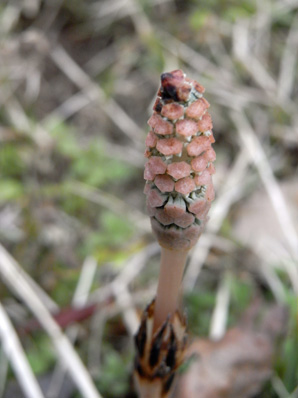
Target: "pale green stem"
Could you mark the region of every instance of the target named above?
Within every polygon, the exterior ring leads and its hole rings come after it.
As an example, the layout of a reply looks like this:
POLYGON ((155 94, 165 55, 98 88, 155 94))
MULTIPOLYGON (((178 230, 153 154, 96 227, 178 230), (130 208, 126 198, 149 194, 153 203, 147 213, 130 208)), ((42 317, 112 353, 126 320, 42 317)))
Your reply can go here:
POLYGON ((184 270, 188 253, 188 251, 174 250, 170 250, 162 247, 161 252, 161 261, 159 279, 155 304, 154 321, 154 330, 157 330, 160 325, 166 320, 169 314, 171 315, 177 310, 180 294, 180 288, 184 270))

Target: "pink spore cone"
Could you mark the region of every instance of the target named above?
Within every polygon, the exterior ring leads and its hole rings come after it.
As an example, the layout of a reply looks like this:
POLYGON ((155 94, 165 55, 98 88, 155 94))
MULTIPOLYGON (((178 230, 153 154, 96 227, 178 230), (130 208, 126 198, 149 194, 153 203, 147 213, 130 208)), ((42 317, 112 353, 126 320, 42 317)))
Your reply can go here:
POLYGON ((210 106, 207 100, 203 98, 204 88, 197 82, 186 77, 180 69, 161 75, 161 84, 153 109, 153 113, 148 122, 151 129, 147 135, 145 155, 148 159, 145 168, 144 176, 147 181, 144 191, 147 196, 147 211, 151 218, 152 228, 162 246, 174 250, 188 250, 194 245, 201 234, 208 219, 208 214, 214 195, 214 190, 211 177, 215 170, 213 163, 216 156, 211 144, 215 142, 212 131, 212 121, 208 110, 210 106))
POLYGON ((209 107, 210 106, 208 102, 204 98, 200 98, 189 106, 186 111, 186 116, 193 119, 197 121, 202 117, 205 112, 209 107))
POLYGON ((162 192, 170 192, 174 190, 174 183, 173 179, 169 176, 164 174, 165 175, 157 175, 154 181, 154 182, 158 189, 162 192))
POLYGON ((215 193, 213 184, 211 183, 207 185, 206 196, 207 200, 211 202, 212 201, 213 201, 215 197, 215 193))
POLYGON ((178 154, 182 151, 183 147, 183 143, 176 138, 170 138, 166 139, 162 139, 158 140, 156 147, 159 152, 166 156, 174 155, 178 154))
POLYGON ((167 166, 162 160, 160 157, 156 156, 151 156, 148 162, 150 168, 155 175, 160 174, 164 174, 166 170, 167 166))
POLYGON ((197 215, 198 214, 204 213, 205 209, 207 208, 208 204, 205 198, 199 198, 194 201, 194 202, 190 204, 189 209, 190 212, 197 215))
POLYGON ((168 215, 174 218, 178 217, 182 215, 186 212, 186 206, 184 201, 179 201, 181 202, 176 201, 175 203, 170 203, 168 202, 165 206, 165 210, 168 215))
POLYGON ((157 189, 151 189, 148 194, 147 197, 147 202, 149 206, 154 207, 161 207, 167 199, 165 195, 161 194, 157 189))
POLYGON ((208 163, 208 162, 204 156, 204 154, 193 159, 191 162, 192 169, 197 172, 203 172, 206 167, 208 163))
POLYGON ((210 148, 211 144, 209 137, 205 136, 201 135, 203 136, 195 137, 192 141, 192 142, 187 145, 187 152, 189 156, 197 156, 199 155, 209 148, 210 148))
POLYGON ((212 162, 216 160, 216 154, 213 148, 208 149, 205 153, 204 156, 208 162, 212 162))
POLYGON ((197 122, 198 130, 202 132, 204 132, 212 129, 213 127, 212 120, 210 115, 207 111, 203 116, 202 119, 197 122))
POLYGON ((196 186, 200 186, 205 185, 211 182, 211 177, 210 173, 209 173, 206 168, 200 175, 196 175, 194 178, 194 179, 196 186))
POLYGON ((187 212, 184 213, 184 214, 179 217, 178 216, 175 220, 175 224, 182 228, 186 228, 190 226, 194 222, 195 218, 193 215, 187 212))
POLYGON ((155 218, 162 224, 166 226, 174 223, 173 217, 172 217, 163 209, 157 209, 155 214, 155 218))
POLYGON ((180 162, 177 162, 169 164, 167 168, 167 173, 175 179, 177 180, 190 175, 191 169, 190 165, 184 161, 180 162))
POLYGON ((150 148, 154 148, 155 147, 157 142, 157 138, 153 131, 149 131, 149 132, 146 138, 145 142, 146 146, 150 148))
POLYGON ((194 120, 186 119, 182 119, 184 120, 179 120, 176 124, 176 132, 181 135, 187 137, 195 135, 198 131, 199 130, 197 124, 194 120))
POLYGON ((164 105, 161 111, 162 116, 163 116, 171 120, 176 120, 180 118, 184 115, 184 107, 178 104, 174 103, 171 103, 164 105))
POLYGON ((169 122, 165 120, 159 115, 156 113, 154 113, 148 121, 149 126, 153 128, 155 133, 161 135, 169 135, 173 133, 173 125, 169 122))
POLYGON ((190 177, 186 177, 181 179, 175 183, 175 190, 180 193, 184 195, 186 195, 193 191, 196 188, 194 180, 190 177))

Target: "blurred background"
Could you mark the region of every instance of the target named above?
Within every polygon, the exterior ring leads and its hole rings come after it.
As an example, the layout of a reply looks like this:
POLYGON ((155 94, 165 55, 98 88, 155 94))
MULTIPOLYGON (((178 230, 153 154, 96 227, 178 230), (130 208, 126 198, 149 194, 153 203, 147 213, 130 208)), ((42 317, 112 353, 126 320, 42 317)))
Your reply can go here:
POLYGON ((157 283, 159 253, 145 209, 143 170, 147 125, 162 72, 180 68, 206 88, 205 98, 210 102, 214 128, 217 172, 214 179, 216 194, 207 230, 191 254, 184 280, 184 301, 188 317, 190 342, 209 337, 207 352, 221 348, 216 368, 206 360, 208 391, 184 391, 201 372, 183 373, 175 397, 232 397, 298 398, 298 116, 298 0, 211 0, 207 1, 189 0, 0 0, 0 292, 0 397, 11 398, 135 397, 131 377, 134 352, 132 338, 138 326, 140 312, 154 295, 157 283), (221 340, 227 330, 238 330, 238 337, 221 340), (239 381, 240 389, 232 390, 239 381))

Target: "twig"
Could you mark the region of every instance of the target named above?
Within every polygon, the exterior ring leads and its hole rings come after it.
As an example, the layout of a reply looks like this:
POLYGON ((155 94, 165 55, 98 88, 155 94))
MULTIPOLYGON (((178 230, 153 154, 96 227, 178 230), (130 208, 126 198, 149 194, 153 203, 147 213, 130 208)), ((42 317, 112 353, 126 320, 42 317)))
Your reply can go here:
POLYGON ((76 288, 73 296, 72 303, 73 307, 83 307, 87 302, 94 278, 98 265, 96 261, 93 257, 87 257, 84 262, 82 268, 76 288))
POLYGON ((284 384, 277 374, 276 373, 272 379, 272 385, 275 391, 278 395, 281 398, 291 398, 291 397, 284 384))
POLYGON ((265 280, 270 288, 277 302, 284 303, 286 302, 286 295, 284 289, 284 287, 278 276, 273 270, 271 266, 265 262, 262 262, 261 267, 259 267, 259 271, 261 275, 265 280))
POLYGON ((102 341, 104 334, 104 329, 108 316, 109 311, 104 307, 99 309, 92 318, 90 328, 90 336, 88 342, 88 368, 91 374, 96 377, 100 374, 101 368, 101 355, 102 341))
POLYGON ((253 55, 253 54, 249 53, 246 58, 241 58, 242 65, 246 68, 246 70, 260 87, 264 90, 271 99, 271 100, 275 101, 276 90, 277 88, 276 83, 274 79, 259 60, 253 55))
MULTIPOLYGON (((113 1, 107 0, 109 1, 98 1, 90 6, 90 14, 94 15, 98 20, 94 28, 96 31, 101 30, 105 27, 118 20, 127 16, 129 16, 134 19, 137 19, 138 16, 141 16, 140 21, 133 21, 139 34, 144 34, 142 33, 149 34, 152 30, 150 23, 146 15, 142 15, 142 11, 140 11, 140 6, 137 4, 135 4, 129 0, 119 0, 113 1), (144 27, 141 26, 143 23, 144 27)), ((170 2, 173 0, 151 0, 148 5, 153 6, 160 4, 161 3, 170 2)))
POLYGON ((166 51, 173 53, 179 60, 180 56, 186 62, 190 65, 202 75, 207 71, 219 82, 230 87, 230 83, 234 80, 233 74, 226 70, 219 67, 215 64, 211 62, 208 58, 196 51, 167 32, 163 31, 159 29, 157 34, 160 39, 162 44, 166 51))
POLYGON ((12 324, 1 303, 0 304, 0 336, 2 343, 3 348, 9 360, 24 393, 27 398, 45 398, 29 364, 18 337, 12 324))
POLYGON ((268 64, 269 53, 271 45, 271 33, 272 17, 271 12, 272 4, 269 0, 265 0, 261 2, 257 2, 256 7, 257 7, 257 11, 253 18, 255 30, 254 41, 254 52, 256 57, 260 60, 266 65, 268 64))
POLYGON ((147 37, 152 34, 154 30, 151 24, 149 19, 142 8, 140 2, 135 0, 129 0, 129 2, 132 6, 131 18, 134 24, 136 30, 141 38, 147 37))
POLYGON ((97 188, 88 185, 77 181, 73 181, 67 188, 74 194, 87 199, 92 202, 108 208, 113 212, 121 216, 126 215, 137 227, 145 232, 150 231, 149 220, 142 213, 135 209, 133 210, 128 207, 125 202, 114 196, 97 188))
POLYGON ((21 13, 20 7, 14 4, 10 3, 8 3, 1 13, 1 19, 0 32, 4 37, 4 34, 8 34, 14 28, 18 21, 21 13))
MULTIPOLYGON (((230 115, 236 127, 240 137, 248 154, 255 165, 259 173, 275 212, 282 231, 287 242, 290 254, 294 260, 298 258, 298 237, 287 207, 284 197, 276 180, 267 157, 259 141, 255 135, 248 121, 243 112, 230 111, 230 115)), ((296 293, 298 292, 298 269, 295 264, 291 264, 287 269, 291 282, 296 293)))
MULTIPOLYGON (((28 273, 27 273, 15 262, 12 270, 15 274, 16 279, 17 278, 19 277, 26 280, 26 281, 42 303, 51 312, 56 312, 59 310, 59 306, 56 303, 31 277, 28 273)), ((1 263, 0 265, 0 275, 1 273, 1 263)), ((0 253, 2 248, 0 244, 0 253)))
POLYGON ((233 54, 239 59, 246 59, 248 55, 249 51, 249 20, 247 19, 242 19, 233 24, 232 27, 232 44, 233 54))
POLYGON ((52 147, 53 141, 52 137, 48 133, 38 122, 34 125, 31 123, 21 105, 15 97, 11 97, 6 101, 5 106, 5 110, 10 120, 11 125, 15 127, 18 130, 25 133, 35 142, 40 149, 46 149, 52 147))
POLYGON ((133 281, 135 277, 139 275, 141 271, 145 266, 149 258, 159 253, 160 252, 160 248, 157 243, 152 243, 136 254, 129 258, 121 271, 112 282, 98 289, 91 293, 89 299, 89 303, 96 303, 100 302, 110 296, 113 292, 113 285, 118 283, 123 284, 127 286, 133 281))
MULTIPOLYGON (((219 230, 225 217, 233 203, 241 197, 245 188, 245 175, 249 165, 249 161, 244 149, 242 149, 236 160, 230 173, 222 188, 222 192, 219 191, 218 198, 214 203, 210 211, 210 221, 207 225, 206 232, 212 234, 216 234, 219 230)), ((192 290, 194 287, 202 267, 210 249, 212 242, 207 235, 203 235, 193 250, 189 264, 184 277, 184 286, 186 290, 192 290)))
POLYGON ((3 344, 0 348, 0 398, 2 398, 5 391, 5 386, 7 378, 9 363, 6 355, 5 354, 3 347, 3 344))
POLYGON ((50 57, 56 65, 75 85, 81 89, 86 89, 87 87, 91 96, 97 99, 102 108, 116 125, 137 145, 137 144, 141 145, 141 141, 144 135, 143 131, 114 100, 105 98, 104 93, 100 87, 90 79, 90 78, 74 60, 70 56, 61 45, 57 45, 50 53, 50 57))
POLYGON ((209 337, 214 340, 218 340, 223 337, 224 333, 225 333, 227 324, 229 308, 230 296, 230 282, 229 278, 227 274, 225 274, 222 279, 218 288, 216 298, 216 302, 214 310, 212 315, 210 328, 209 337))
POLYGON ((290 28, 289 33, 287 37, 282 56, 281 57, 280 68, 278 82, 278 97, 281 102, 289 98, 294 87, 294 81, 295 77, 297 60, 298 48, 298 18, 296 17, 293 22, 290 28))
POLYGON ((204 74, 208 69, 208 75, 211 75, 217 83, 216 86, 209 84, 208 87, 208 92, 213 93, 217 102, 229 107, 232 104, 239 105, 239 103, 256 102, 268 105, 270 102, 268 98, 262 90, 254 88, 249 88, 245 86, 240 86, 235 79, 234 72, 219 67, 201 54, 172 36, 166 32, 160 30, 158 32, 161 42, 165 49, 175 56, 177 59, 181 58, 185 62, 191 66, 195 71, 200 73, 203 84, 204 84, 204 74))
POLYGON ((96 389, 87 371, 73 347, 67 338, 62 332, 60 328, 54 320, 47 308, 46 308, 25 278, 17 271, 20 267, 17 263, 4 248, 0 246, 0 273, 7 284, 26 304, 38 320, 50 337, 55 348, 60 358, 66 365, 74 382, 82 394, 86 398, 100 398, 100 395, 96 389))
MULTIPOLYGON (((88 297, 97 267, 97 263, 94 258, 88 257, 84 261, 78 282, 73 296, 72 303, 73 307, 82 307, 87 303, 88 297)), ((60 361, 56 366, 53 372, 53 375, 49 384, 47 394, 47 398, 54 398, 58 397, 62 387, 63 382, 67 369, 64 363, 60 361)), ((72 325, 66 329, 65 333, 68 337, 71 342, 74 343, 77 337, 79 329, 78 325, 72 325)))
POLYGON ((134 336, 138 328, 140 320, 135 308, 133 308, 133 301, 130 293, 126 284, 122 282, 122 284, 118 279, 112 284, 112 288, 116 301, 122 312, 125 325, 131 337, 134 336))

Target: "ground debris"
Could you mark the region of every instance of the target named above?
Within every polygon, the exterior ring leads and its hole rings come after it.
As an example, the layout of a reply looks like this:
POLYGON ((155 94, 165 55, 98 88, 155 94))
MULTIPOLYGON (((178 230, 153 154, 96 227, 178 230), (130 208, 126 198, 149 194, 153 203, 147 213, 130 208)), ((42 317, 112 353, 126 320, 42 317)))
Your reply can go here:
POLYGON ((269 379, 272 373, 272 365, 275 352, 277 339, 285 334, 287 314, 287 310, 281 306, 273 306, 268 309, 260 324, 256 327, 257 314, 261 311, 256 311, 254 303, 244 317, 243 322, 236 327, 229 329, 223 338, 217 341, 196 338, 187 351, 187 357, 194 357, 186 373, 181 375, 175 397, 192 398, 246 398, 253 397, 262 390, 263 386, 269 379))

